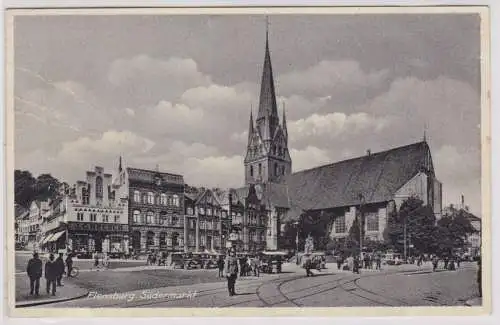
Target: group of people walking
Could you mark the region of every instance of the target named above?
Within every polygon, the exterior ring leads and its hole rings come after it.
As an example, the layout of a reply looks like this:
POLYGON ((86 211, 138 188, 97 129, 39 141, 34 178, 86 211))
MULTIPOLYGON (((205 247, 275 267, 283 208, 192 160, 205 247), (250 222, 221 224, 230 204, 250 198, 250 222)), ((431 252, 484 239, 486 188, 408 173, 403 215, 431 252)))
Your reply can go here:
POLYGON ((55 258, 54 254, 50 254, 48 259, 45 263, 45 267, 43 269, 43 263, 39 256, 39 254, 35 252, 32 258, 28 261, 27 268, 27 272, 30 282, 30 295, 39 296, 40 280, 42 276, 42 269, 44 270, 43 274, 46 280, 46 290, 47 294, 56 295, 56 286, 63 286, 62 279, 67 266, 68 271, 67 273, 70 277, 73 262, 70 254, 64 262, 63 253, 59 253, 59 257, 55 258))

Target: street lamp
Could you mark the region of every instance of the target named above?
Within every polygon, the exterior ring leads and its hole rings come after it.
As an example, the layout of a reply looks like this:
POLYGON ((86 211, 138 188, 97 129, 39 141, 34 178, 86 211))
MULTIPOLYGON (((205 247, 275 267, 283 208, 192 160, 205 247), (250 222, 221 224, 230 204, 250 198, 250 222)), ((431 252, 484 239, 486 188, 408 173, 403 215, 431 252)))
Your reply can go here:
POLYGON ((363 206, 365 202, 365 201, 364 197, 362 193, 359 194, 360 206, 360 212, 358 221, 359 223, 359 237, 360 253, 360 257, 362 257, 363 243, 363 206))
POLYGON ((296 241, 295 239, 296 245, 296 265, 299 265, 299 232, 299 223, 298 221, 293 223, 295 225, 296 229, 296 241))

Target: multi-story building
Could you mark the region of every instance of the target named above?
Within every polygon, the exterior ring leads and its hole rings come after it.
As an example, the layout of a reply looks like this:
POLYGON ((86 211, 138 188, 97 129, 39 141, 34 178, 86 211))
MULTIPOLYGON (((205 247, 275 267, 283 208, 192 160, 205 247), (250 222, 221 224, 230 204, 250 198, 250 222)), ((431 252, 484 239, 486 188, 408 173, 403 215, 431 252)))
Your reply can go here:
POLYGON ((16 215, 15 226, 15 242, 21 244, 19 245, 25 246, 28 242, 29 232, 30 218, 29 220, 30 210, 23 208, 16 204, 15 211, 16 215))
POLYGON ((187 249, 185 239, 187 235, 187 223, 185 223, 184 206, 184 180, 182 175, 162 172, 158 170, 149 170, 134 168, 123 168, 121 156, 116 176, 113 186, 119 194, 128 199, 129 205, 128 220, 130 228, 130 248, 136 254, 143 254, 154 251, 183 251, 187 249))
POLYGON ((40 201, 36 200, 31 202, 29 210, 29 216, 28 233, 27 244, 29 249, 38 250, 39 248, 39 244, 42 239, 42 234, 41 227, 43 219, 43 215, 48 211, 48 201, 40 201))
POLYGON ((52 250, 66 248, 75 252, 84 252, 88 253, 99 252, 106 252, 116 254, 127 254, 129 249, 128 226, 128 199, 118 196, 112 187, 112 174, 105 173, 103 167, 95 167, 94 171, 86 171, 86 181, 78 181, 71 189, 66 188, 50 203, 50 212, 47 216, 44 225, 45 236, 42 242, 45 249, 52 250))

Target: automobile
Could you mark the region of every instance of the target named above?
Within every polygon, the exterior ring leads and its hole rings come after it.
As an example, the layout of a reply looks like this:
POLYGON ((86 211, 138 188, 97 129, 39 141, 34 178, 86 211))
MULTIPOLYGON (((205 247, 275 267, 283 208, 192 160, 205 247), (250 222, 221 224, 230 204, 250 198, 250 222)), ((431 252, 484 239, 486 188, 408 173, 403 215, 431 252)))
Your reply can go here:
POLYGON ((185 268, 185 255, 184 253, 176 252, 172 252, 167 258, 167 264, 171 266, 175 269, 176 268, 181 268, 181 269, 185 268))
POLYGON ((192 261, 196 263, 192 265, 192 268, 197 267, 205 269, 217 268, 217 264, 216 259, 213 254, 205 252, 201 253, 197 252, 192 254, 192 261))
POLYGON ((16 242, 15 245, 15 250, 23 250, 25 248, 25 244, 22 242, 16 242))
POLYGON ((283 261, 287 254, 285 252, 275 251, 264 251, 260 253, 261 267, 261 272, 266 273, 281 273, 283 261))
POLYGON ((325 269, 326 269, 326 254, 323 252, 313 252, 311 255, 313 266, 313 268, 318 270, 325 269))

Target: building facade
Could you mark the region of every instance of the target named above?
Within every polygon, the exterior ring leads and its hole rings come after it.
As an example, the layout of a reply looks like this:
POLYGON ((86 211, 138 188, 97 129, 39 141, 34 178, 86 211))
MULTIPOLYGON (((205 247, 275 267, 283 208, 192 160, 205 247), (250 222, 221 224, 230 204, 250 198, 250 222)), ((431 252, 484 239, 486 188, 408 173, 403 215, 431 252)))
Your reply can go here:
POLYGON ((122 168, 121 157, 114 184, 116 191, 128 199, 128 221, 130 228, 130 250, 135 254, 144 254, 155 251, 183 251, 187 249, 185 240, 188 232, 188 225, 185 221, 184 206, 184 181, 183 176, 164 172, 134 168, 122 168))
POLYGON ((118 197, 112 186, 112 175, 104 172, 103 167, 95 167, 94 171, 87 171, 85 181, 79 181, 70 189, 63 190, 50 204, 50 212, 44 220, 44 229, 45 235, 42 241, 43 248, 52 251, 59 249, 67 249, 79 253, 90 253, 99 252, 119 255, 128 254, 129 249, 128 206, 127 198, 118 197))

